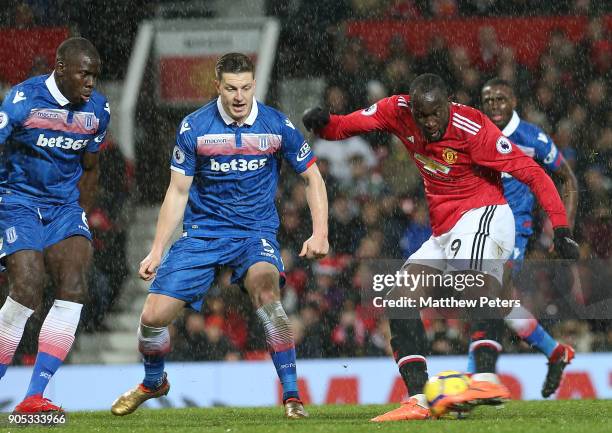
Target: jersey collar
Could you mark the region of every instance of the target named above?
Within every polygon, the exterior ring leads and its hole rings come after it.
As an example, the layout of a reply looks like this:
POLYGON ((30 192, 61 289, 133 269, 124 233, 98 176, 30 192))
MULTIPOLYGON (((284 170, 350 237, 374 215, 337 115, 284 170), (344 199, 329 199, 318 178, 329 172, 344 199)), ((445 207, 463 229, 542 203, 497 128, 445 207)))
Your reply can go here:
POLYGON ((48 89, 51 94, 60 106, 64 106, 69 104, 69 100, 62 94, 58 87, 54 75, 54 71, 46 80, 45 82, 48 89))
MULTIPOLYGON (((247 125, 252 126, 256 119, 258 114, 258 105, 254 96, 253 98, 253 102, 252 106, 251 111, 248 116, 243 123, 247 125)), ((220 114, 222 118, 226 125, 230 125, 236 123, 234 119, 225 111, 222 105, 219 96, 217 99, 217 107, 220 114)))
POLYGON ((508 137, 514 133, 518 127, 520 122, 520 119, 516 111, 513 111, 513 114, 510 120, 507 125, 506 125, 502 131, 502 134, 507 137, 508 137))

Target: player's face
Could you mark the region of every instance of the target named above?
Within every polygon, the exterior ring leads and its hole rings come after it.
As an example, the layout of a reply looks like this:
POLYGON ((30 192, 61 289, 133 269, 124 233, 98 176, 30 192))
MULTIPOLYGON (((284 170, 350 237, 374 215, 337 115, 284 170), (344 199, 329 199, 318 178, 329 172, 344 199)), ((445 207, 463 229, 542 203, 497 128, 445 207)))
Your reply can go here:
POLYGON ((67 99, 73 104, 79 104, 86 103, 90 98, 95 87, 98 76, 100 72, 100 60, 97 58, 93 58, 86 54, 81 53, 73 58, 60 61, 56 65, 55 72, 58 88, 67 99))
POLYGON ((423 94, 419 93, 415 94, 411 102, 413 116, 417 125, 427 140, 431 142, 440 140, 443 136, 447 128, 449 117, 449 101, 441 95, 440 92, 429 92, 423 94))
POLYGON ((249 115, 252 107, 255 88, 255 80, 252 72, 243 72, 241 73, 222 73, 220 81, 215 81, 222 106, 232 119, 239 123, 243 122, 249 115))
POLYGON ((482 90, 482 107, 483 111, 498 128, 502 129, 507 125, 511 118, 516 105, 516 99, 511 89, 503 85, 494 85, 492 86, 485 86, 482 90))

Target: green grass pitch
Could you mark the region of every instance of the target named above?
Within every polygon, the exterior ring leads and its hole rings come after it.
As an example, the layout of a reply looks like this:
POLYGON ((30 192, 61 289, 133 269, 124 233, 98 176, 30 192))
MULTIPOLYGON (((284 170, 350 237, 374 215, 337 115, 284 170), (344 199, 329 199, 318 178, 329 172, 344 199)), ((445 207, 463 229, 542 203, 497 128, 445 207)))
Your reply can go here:
POLYGON ((478 407, 470 414, 469 419, 413 421, 386 423, 369 423, 369 419, 396 406, 390 405, 349 406, 345 405, 307 407, 310 413, 309 419, 288 421, 283 418, 282 407, 266 408, 202 408, 149 410, 143 409, 125 417, 115 417, 108 412, 79 412, 69 414, 68 425, 59 427, 29 427, 24 429, 14 426, 2 431, 23 432, 132 432, 137 433, 200 432, 239 433, 244 432, 279 433, 346 432, 353 433, 368 432, 469 433, 526 433, 533 432, 544 433, 582 433, 612 432, 612 400, 573 400, 566 401, 511 402, 500 408, 490 407, 478 407))

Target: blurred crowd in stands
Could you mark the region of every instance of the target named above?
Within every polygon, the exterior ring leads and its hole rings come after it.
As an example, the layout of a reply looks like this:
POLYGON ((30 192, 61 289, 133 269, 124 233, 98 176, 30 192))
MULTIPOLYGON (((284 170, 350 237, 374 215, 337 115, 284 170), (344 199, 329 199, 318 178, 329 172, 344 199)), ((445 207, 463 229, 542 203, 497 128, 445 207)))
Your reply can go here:
MULTIPOLYGON (((609 1, 565 0, 550 2, 531 0, 373 0, 305 1, 268 0, 267 13, 281 18, 282 29, 276 77, 320 77, 327 83, 321 103, 336 114, 346 114, 392 94, 408 92, 409 81, 423 72, 439 73, 450 86, 455 101, 479 108, 481 84, 493 77, 502 77, 514 85, 522 118, 543 128, 553 139, 578 176, 580 193, 575 232, 584 259, 601 261, 602 276, 609 271, 612 258, 612 39, 601 13, 611 13, 609 1), (478 57, 471 56, 461 42, 432 37, 426 56, 415 56, 401 38, 394 38, 384 61, 369 53, 360 39, 346 37, 343 29, 347 19, 424 19, 471 15, 529 15, 568 14, 589 16, 583 39, 573 43, 561 29, 553 31, 534 69, 518 63, 512 47, 500 45, 494 26, 480 27, 478 57)), ((329 229, 331 254, 314 264, 296 256, 312 228, 303 183, 287 169, 277 195, 281 225, 278 236, 286 272, 283 304, 292 321, 299 358, 390 355, 388 322, 370 312, 361 303, 361 289, 367 289, 368 259, 405 259, 431 235, 420 175, 400 141, 390 135, 376 133, 332 143, 309 137, 327 185, 330 207, 329 229)), ((264 335, 242 290, 229 284, 231 270, 221 268, 207 298, 203 314, 188 311, 172 326, 173 360, 216 360, 257 359, 267 356, 264 335)), ((118 257, 125 257, 125 205, 128 199, 130 176, 102 177, 100 209, 89 215, 95 232, 96 264, 92 274, 91 295, 103 300, 109 291, 113 300, 127 273, 127 267, 117 269, 118 257)), ((559 292, 568 288, 554 287, 547 293, 525 293, 525 302, 559 340, 572 344, 580 351, 612 351, 612 326, 609 320, 579 320, 570 307, 558 304, 559 292)), ((425 313, 432 354, 466 353, 467 343, 466 323, 425 313)), ((49 23, 47 2, 19 1, 25 13, 2 16, 2 23, 15 26, 49 23)), ((539 209, 535 215, 536 229, 527 255, 531 260, 550 257, 552 229, 539 209)), ((580 267, 585 282, 580 293, 573 293, 571 302, 586 304, 607 296, 595 282, 594 268, 580 267)), ((106 45, 111 71, 106 77, 122 76, 128 44, 123 39, 118 47, 106 45)), ((112 145, 101 155, 117 174, 131 171, 112 145)), ((87 328, 104 329, 104 313, 112 307, 112 301, 89 312, 87 328)), ((521 352, 532 350, 508 332, 503 350, 521 352)))

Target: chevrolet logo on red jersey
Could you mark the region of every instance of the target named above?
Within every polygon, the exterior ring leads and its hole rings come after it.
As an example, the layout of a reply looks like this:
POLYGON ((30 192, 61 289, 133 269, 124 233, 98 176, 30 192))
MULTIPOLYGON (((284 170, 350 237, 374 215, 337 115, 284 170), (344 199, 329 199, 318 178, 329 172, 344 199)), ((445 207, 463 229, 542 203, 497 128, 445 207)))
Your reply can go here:
POLYGON ((430 172, 434 173, 438 173, 448 174, 450 171, 450 167, 444 165, 438 162, 420 154, 414 152, 414 156, 416 160, 423 164, 424 169, 430 172))

